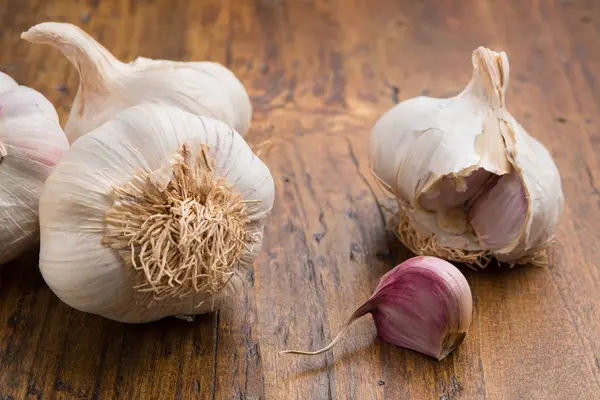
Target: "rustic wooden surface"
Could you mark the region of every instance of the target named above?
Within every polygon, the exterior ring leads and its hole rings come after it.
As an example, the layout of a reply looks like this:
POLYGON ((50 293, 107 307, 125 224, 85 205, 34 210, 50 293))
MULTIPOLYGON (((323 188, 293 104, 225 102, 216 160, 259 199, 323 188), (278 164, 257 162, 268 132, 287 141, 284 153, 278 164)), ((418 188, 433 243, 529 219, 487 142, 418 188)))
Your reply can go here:
POLYGON ((261 140, 270 129, 278 146, 265 158, 277 181, 276 203, 267 227, 264 250, 251 271, 246 272, 246 288, 218 313, 200 316, 193 324, 171 318, 145 325, 125 325, 78 312, 61 303, 46 286, 37 269, 36 249, 0 272, 0 399, 173 399, 600 399, 600 4, 596 1, 391 0, 99 1, 4 0, 0 2, 0 69, 45 94, 57 107, 64 122, 77 87, 77 73, 56 50, 19 41, 19 32, 46 20, 67 21, 83 26, 119 57, 128 61, 138 56, 183 60, 214 60, 229 66, 246 85, 255 106, 253 140, 261 140), (442 362, 381 342, 368 316, 331 353, 315 357, 281 356, 276 352, 287 347, 314 349, 328 343, 357 305, 367 298, 380 275, 410 256, 386 230, 379 204, 387 202, 370 177, 368 162, 368 134, 374 121, 397 101, 421 94, 446 97, 460 90, 471 76, 470 54, 479 44, 508 51, 512 74, 508 94, 509 110, 551 150, 562 173, 566 204, 560 225, 555 266, 548 269, 491 267, 481 273, 462 268, 471 286, 475 302, 472 329, 462 347, 442 362))

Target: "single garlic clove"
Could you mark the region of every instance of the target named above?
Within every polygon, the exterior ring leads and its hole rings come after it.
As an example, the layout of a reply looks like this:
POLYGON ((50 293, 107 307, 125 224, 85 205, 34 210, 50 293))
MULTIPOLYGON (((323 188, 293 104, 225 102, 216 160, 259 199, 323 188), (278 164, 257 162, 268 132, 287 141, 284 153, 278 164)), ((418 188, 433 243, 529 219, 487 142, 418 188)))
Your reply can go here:
POLYGON ((77 26, 66 23, 45 22, 37 25, 22 34, 22 38, 32 43, 46 43, 58 48, 77 69, 80 76, 80 84, 65 129, 70 142, 98 127, 121 111, 131 106, 145 102, 162 103, 178 107, 193 114, 216 118, 226 123, 242 135, 246 134, 250 124, 252 109, 248 94, 242 84, 231 71, 219 64, 210 62, 179 62, 164 60, 153 60, 141 57, 130 63, 124 63, 116 59, 110 52, 77 26))
POLYGON ((77 140, 48 179, 40 200, 41 249, 40 270, 47 283, 60 299, 74 308, 124 322, 148 322, 168 316, 199 314, 214 310, 241 286, 238 270, 249 267, 261 249, 264 224, 273 204, 274 184, 268 168, 251 150, 243 138, 224 123, 211 118, 195 116, 176 107, 159 104, 142 104, 123 111, 100 127, 77 140))
POLYGON ((473 78, 461 93, 450 99, 419 97, 402 102, 382 116, 374 126, 371 138, 371 160, 374 174, 383 187, 397 198, 399 207, 395 220, 395 229, 401 241, 413 252, 484 267, 492 257, 515 264, 548 264, 548 248, 553 240, 563 203, 560 175, 548 151, 522 128, 506 109, 505 92, 508 84, 509 68, 507 55, 481 47, 473 52, 473 78), (516 195, 515 199, 493 199, 503 192, 504 185, 516 195), (500 205, 508 209, 489 211, 484 217, 478 210, 490 209, 500 205), (462 215, 468 215, 466 225, 462 215))
POLYGON ((338 335, 323 349, 313 352, 306 352, 294 350, 283 351, 282 353, 307 355, 316 355, 331 349, 357 319, 368 313, 372 314, 379 336, 388 343, 414 350, 440 360, 444 358, 459 346, 465 338, 470 326, 472 315, 472 295, 467 281, 460 271, 450 263, 435 257, 420 256, 409 259, 382 276, 372 296, 360 307, 355 311, 338 335))
POLYGON ((450 263, 435 257, 415 257, 401 264, 384 275, 368 303, 376 304, 376 308, 372 312, 378 333, 385 341, 399 346, 415 350, 441 360, 460 345, 466 336, 470 325, 472 313, 472 296, 468 283, 460 271, 450 263))
POLYGON ((39 197, 44 183, 54 165, 62 158, 68 147, 67 140, 59 125, 58 117, 53 106, 43 95, 28 87, 20 86, 6 74, 0 73, 0 265, 15 258, 34 243, 38 238, 39 233, 38 210, 39 197))

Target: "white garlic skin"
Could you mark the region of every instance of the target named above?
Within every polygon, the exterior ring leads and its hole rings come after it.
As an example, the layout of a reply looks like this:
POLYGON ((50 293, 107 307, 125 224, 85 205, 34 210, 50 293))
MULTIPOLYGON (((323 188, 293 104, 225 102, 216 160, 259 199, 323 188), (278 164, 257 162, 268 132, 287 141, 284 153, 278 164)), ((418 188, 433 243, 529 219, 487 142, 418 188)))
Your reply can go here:
POLYGON ((150 298, 141 294, 133 289, 122 260, 118 252, 101 243, 106 229, 105 214, 114 205, 113 188, 127 184, 141 170, 158 171, 169 165, 179 148, 184 144, 205 144, 209 146, 209 154, 216 159, 215 177, 223 177, 246 201, 249 220, 245 229, 256 239, 253 247, 248 249, 237 266, 243 268, 251 265, 260 250, 265 220, 272 207, 274 196, 274 183, 268 168, 251 150, 241 136, 225 124, 212 118, 195 116, 175 107, 156 104, 143 104, 125 110, 103 125, 76 141, 48 179, 40 201, 41 248, 40 257, 40 270, 48 285, 61 300, 78 310, 98 314, 114 320, 134 323, 151 321, 173 315, 202 314, 213 310, 233 289, 236 280, 232 278, 230 286, 217 293, 214 297, 198 294, 181 299, 167 299, 152 303, 150 298))
POLYGON ((64 133, 60 127, 57 114, 53 106, 42 94, 28 87, 20 86, 9 76, 0 72, 0 265, 12 260, 37 241, 39 235, 38 214, 38 201, 44 183, 56 163, 62 158, 68 147, 68 143, 64 133))
POLYGON ((231 71, 222 65, 211 62, 179 62, 163 60, 153 60, 141 57, 130 63, 124 63, 116 59, 110 52, 77 26, 66 23, 45 22, 37 25, 22 34, 22 38, 33 43, 45 43, 59 48, 78 70, 80 77, 80 84, 65 129, 70 142, 98 127, 124 109, 145 102, 162 103, 179 107, 193 114, 211 117, 221 120, 243 135, 247 134, 250 124, 252 109, 249 97, 243 85, 231 71))
POLYGON ((418 232, 428 236, 434 235, 437 242, 445 247, 477 251, 486 249, 465 233, 451 233, 439 228, 435 214, 424 209, 421 196, 441 178, 450 175, 467 176, 469 172, 481 168, 499 176, 515 171, 522 180, 528 199, 528 215, 519 235, 506 247, 493 252, 498 259, 509 262, 525 257, 536 249, 545 246, 553 238, 563 205, 563 196, 559 172, 551 156, 542 144, 528 134, 507 111, 504 98, 509 76, 508 61, 505 53, 499 53, 480 47, 473 54, 473 78, 464 90, 455 97, 444 99, 420 96, 402 102, 384 114, 373 127, 371 137, 371 160, 373 172, 394 195, 409 206, 411 223, 418 232))

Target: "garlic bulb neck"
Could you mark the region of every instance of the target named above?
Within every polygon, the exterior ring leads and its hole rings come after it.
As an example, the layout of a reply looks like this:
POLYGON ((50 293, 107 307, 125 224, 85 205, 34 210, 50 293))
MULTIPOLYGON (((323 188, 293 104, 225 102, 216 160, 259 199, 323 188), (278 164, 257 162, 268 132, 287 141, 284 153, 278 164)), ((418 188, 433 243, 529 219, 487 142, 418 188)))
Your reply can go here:
POLYGON ((480 47, 474 51, 472 56, 473 70, 473 75, 471 80, 463 92, 472 96, 481 101, 484 101, 497 108, 501 108, 505 106, 505 93, 509 80, 509 65, 507 57, 504 52, 499 53, 483 47, 480 47))
POLYGON ((0 162, 4 156, 5 157, 8 154, 6 149, 3 143, 0 140, 0 162))
POLYGON ((51 22, 45 22, 37 25, 22 33, 21 38, 33 43, 48 44, 60 50, 65 56, 78 70, 80 77, 80 96, 84 95, 86 90, 97 92, 104 92, 107 85, 116 77, 123 73, 127 68, 127 64, 121 62, 117 59, 104 47, 85 32, 75 25, 51 22))
POLYGON ((116 202, 106 215, 107 231, 102 242, 119 252, 125 265, 129 267, 134 290, 144 293, 150 292, 156 301, 187 297, 199 294, 215 294, 225 286, 235 273, 234 268, 246 250, 246 245, 251 239, 244 227, 249 221, 245 203, 239 193, 235 193, 225 180, 213 178, 214 160, 209 157, 206 146, 202 145, 198 156, 192 156, 189 144, 184 144, 168 168, 138 175, 126 185, 115 189, 116 202))
POLYGON ((156 60, 140 57, 129 63, 124 63, 118 60, 106 49, 78 27, 67 23, 55 23, 47 22, 35 26, 22 34, 22 38, 33 43, 42 43, 49 44, 59 49, 76 67, 80 76, 79 88, 65 126, 65 131, 71 143, 100 126, 124 110, 138 104, 149 103, 171 105, 193 114, 217 119, 224 122, 242 135, 248 132, 252 113, 252 107, 249 96, 240 80, 227 68, 217 63, 207 61, 191 62, 164 60, 156 60))

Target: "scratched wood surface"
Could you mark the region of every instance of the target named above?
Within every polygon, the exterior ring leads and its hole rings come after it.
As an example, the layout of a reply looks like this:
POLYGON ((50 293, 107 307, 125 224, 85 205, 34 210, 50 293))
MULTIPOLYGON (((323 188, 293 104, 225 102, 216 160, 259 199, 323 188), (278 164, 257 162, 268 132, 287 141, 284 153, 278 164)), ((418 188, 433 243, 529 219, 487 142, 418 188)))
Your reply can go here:
POLYGON ((146 325, 125 325, 78 312, 61 303, 46 286, 37 269, 36 249, 0 271, 0 399, 190 399, 600 399, 600 18, 600 4, 596 1, 391 0, 93 1, 4 0, 0 2, 0 69, 45 94, 56 106, 64 122, 77 87, 77 72, 56 50, 19 41, 19 34, 33 24, 49 20, 73 22, 83 27, 119 57, 129 61, 139 55, 180 60, 213 60, 227 65, 240 77, 251 95, 255 109, 252 140, 262 140, 271 131, 277 146, 265 158, 276 180, 276 203, 266 229, 265 248, 252 270, 245 272, 246 287, 219 312, 199 317, 192 323, 170 318, 146 325), (389 203, 375 185, 368 167, 368 134, 375 119, 396 102, 421 94, 449 96, 460 90, 471 76, 470 54, 479 44, 505 50, 510 57, 512 76, 508 92, 509 110, 550 149, 562 173, 566 204, 558 233, 555 266, 548 269, 491 267, 479 273, 464 269, 475 299, 472 328, 463 345, 442 363, 378 340, 370 317, 364 318, 332 352, 313 358, 277 355, 283 348, 319 348, 329 341, 355 308, 369 296, 379 276, 410 255, 387 231, 379 205, 389 203))

